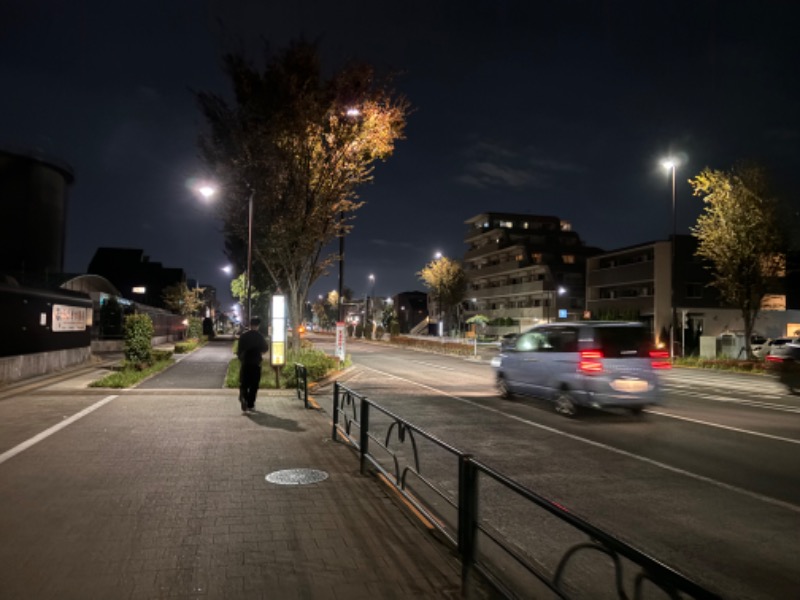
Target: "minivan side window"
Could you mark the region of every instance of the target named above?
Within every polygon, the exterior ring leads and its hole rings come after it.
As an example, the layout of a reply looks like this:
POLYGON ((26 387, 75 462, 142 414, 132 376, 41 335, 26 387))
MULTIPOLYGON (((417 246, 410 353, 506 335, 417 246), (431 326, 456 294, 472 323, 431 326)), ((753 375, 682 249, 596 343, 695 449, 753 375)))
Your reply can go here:
POLYGON ((521 351, 541 351, 545 343, 544 336, 539 332, 535 332, 531 331, 521 335, 517 340, 515 347, 516 350, 521 351))
POLYGON ((557 327, 548 331, 548 341, 552 351, 557 352, 578 352, 578 332, 576 328, 572 327, 557 327))

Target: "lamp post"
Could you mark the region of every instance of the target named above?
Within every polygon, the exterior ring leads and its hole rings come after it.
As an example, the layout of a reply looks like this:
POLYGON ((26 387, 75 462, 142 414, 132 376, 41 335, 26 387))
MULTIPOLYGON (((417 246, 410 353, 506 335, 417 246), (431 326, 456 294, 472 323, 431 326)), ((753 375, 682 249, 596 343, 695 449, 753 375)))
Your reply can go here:
POLYGON ((371 298, 374 294, 374 290, 375 278, 374 274, 369 274, 368 278, 370 281, 370 291, 366 298, 365 303, 365 310, 363 335, 366 337, 366 332, 367 324, 370 318, 370 302, 371 298))
MULTIPOLYGON (((345 318, 344 312, 343 293, 344 271, 345 239, 344 225, 345 215, 345 211, 341 210, 339 214, 340 231, 339 232, 339 259, 338 282, 338 322, 344 322, 345 318)), ((361 115, 360 109, 356 107, 351 107, 346 110, 346 115, 351 121, 358 119, 361 115)))
POLYGON ((669 330, 670 334, 670 357, 674 360, 675 326, 676 321, 675 290, 675 281, 676 233, 677 228, 676 213, 676 173, 677 161, 674 159, 667 159, 662 162, 663 167, 671 171, 672 187, 672 233, 670 263, 670 317, 671 321, 669 330))
MULTIPOLYGON (((559 306, 558 297, 564 296, 567 292, 568 291, 565 287, 561 286, 559 286, 557 290, 556 307, 556 315, 557 319, 560 318, 559 311, 559 306)), ((567 312, 567 317, 565 318, 568 318, 568 309, 567 312)))
POLYGON ((247 267, 247 321, 248 327, 252 316, 251 309, 252 287, 252 280, 251 276, 252 272, 252 240, 253 218, 253 199, 255 191, 254 188, 250 187, 250 192, 248 202, 248 244, 247 267))
MULTIPOLYGON (((443 314, 441 302, 441 285, 438 285, 435 291, 435 296, 437 319, 437 332, 441 342, 444 342, 444 331, 443 314)), ((436 251, 434 255, 434 261, 440 261, 443 257, 442 252, 436 251)))
POLYGON ((344 322, 343 284, 344 280, 344 267, 345 245, 344 223, 345 217, 345 211, 340 211, 339 216, 340 229, 339 236, 339 259, 338 282, 338 307, 337 316, 339 322, 344 322))
MULTIPOLYGON (((251 314, 252 280, 251 281, 252 267, 252 240, 253 218, 253 201, 255 189, 248 184, 247 186, 250 190, 248 202, 248 242, 247 265, 247 298, 246 323, 249 325, 251 314)), ((204 198, 209 199, 218 193, 217 186, 210 184, 204 184, 196 189, 204 198)))

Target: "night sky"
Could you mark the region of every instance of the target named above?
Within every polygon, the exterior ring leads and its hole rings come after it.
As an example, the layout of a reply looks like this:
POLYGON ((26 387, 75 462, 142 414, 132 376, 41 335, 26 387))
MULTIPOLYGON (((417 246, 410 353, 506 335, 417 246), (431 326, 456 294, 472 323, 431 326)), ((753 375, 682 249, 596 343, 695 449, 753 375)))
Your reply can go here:
MULTIPOLYGON (((352 236, 347 238, 345 285, 361 295, 369 290, 368 274, 374 273, 377 296, 424 288, 415 275, 439 251, 455 259, 464 255, 464 220, 481 212, 498 211, 553 215, 568 220, 586 243, 608 250, 667 237, 671 232, 671 185, 660 159, 672 154, 684 160, 677 173, 678 232, 686 233, 702 208, 702 200, 692 197, 686 180, 706 166, 725 169, 740 159, 759 159, 770 169, 782 194, 796 198, 800 183, 800 50, 796 2, 747 1, 445 2, 180 0, 98 1, 1 0, 0 13, 0 147, 41 151, 71 164, 77 177, 70 194, 65 270, 84 273, 98 246, 143 248, 151 259, 216 286, 223 302, 230 298, 219 220, 188 186, 204 173, 195 145, 203 124, 191 90, 229 92, 220 68, 221 53, 243 47, 255 57, 264 38, 278 50, 297 37, 320 41, 321 54, 330 68, 354 58, 402 73, 395 85, 415 107, 394 156, 375 170, 375 181, 360 191, 367 204, 359 211, 352 236)), ((310 299, 337 287, 337 269, 314 286, 310 299)))

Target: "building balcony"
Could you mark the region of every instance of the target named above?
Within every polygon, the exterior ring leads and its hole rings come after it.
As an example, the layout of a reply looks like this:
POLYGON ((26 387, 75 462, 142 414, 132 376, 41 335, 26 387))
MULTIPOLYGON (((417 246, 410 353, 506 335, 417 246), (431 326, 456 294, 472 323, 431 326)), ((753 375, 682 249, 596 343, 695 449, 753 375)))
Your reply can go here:
POLYGON ((490 287, 467 291, 467 296, 471 298, 482 299, 536 294, 540 296, 544 294, 552 294, 553 292, 546 287, 544 281, 528 282, 502 286, 490 287))
POLYGON ((629 283, 650 281, 652 282, 655 276, 655 266, 653 261, 648 262, 642 262, 606 268, 600 269, 595 268, 591 262, 587 273, 587 286, 596 286, 617 285, 629 283))
POLYGON ((471 267, 468 264, 465 268, 465 273, 470 281, 472 281, 495 275, 506 273, 515 273, 519 274, 520 270, 539 265, 534 265, 526 260, 509 260, 497 264, 484 266, 477 268, 471 267))
POLYGON ((504 246, 502 240, 500 241, 495 241, 484 244, 478 247, 472 248, 467 251, 464 256, 464 261, 483 256, 486 254, 499 250, 504 246))

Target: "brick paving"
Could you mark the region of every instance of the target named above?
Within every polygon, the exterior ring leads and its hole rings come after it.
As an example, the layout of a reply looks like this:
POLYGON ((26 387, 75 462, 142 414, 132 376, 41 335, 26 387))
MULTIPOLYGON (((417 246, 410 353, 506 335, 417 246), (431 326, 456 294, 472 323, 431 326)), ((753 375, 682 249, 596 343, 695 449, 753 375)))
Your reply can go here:
MULTIPOLYGON (((147 390, 107 391, 114 399, 0 464, 0 599, 152 599, 157 598, 260 599, 459 598, 459 565, 451 553, 404 510, 374 478, 359 475, 357 457, 346 446, 330 441, 330 417, 324 412, 305 409, 293 392, 260 393, 256 414, 241 415, 235 390, 209 389, 189 390, 176 382, 182 368, 191 375, 213 350, 213 345, 184 359, 164 376, 174 389, 158 389, 156 379, 150 380, 147 390), (326 480, 308 485, 277 485, 264 480, 268 474, 285 469, 316 469, 329 474, 326 480)), ((75 389, 85 385, 85 378, 72 383, 75 389)), ((35 394, 56 393, 45 388, 35 394)), ((58 394, 69 385, 59 383, 58 394)))

